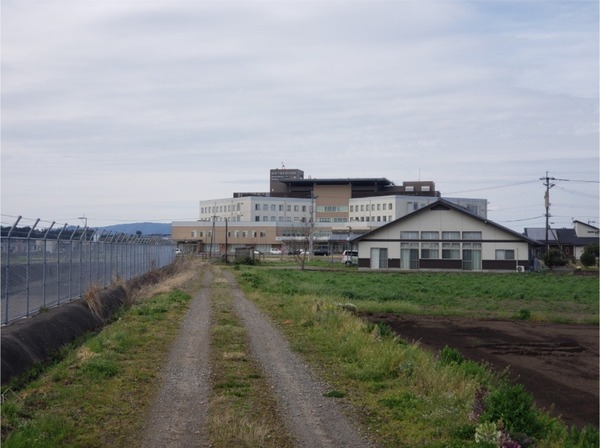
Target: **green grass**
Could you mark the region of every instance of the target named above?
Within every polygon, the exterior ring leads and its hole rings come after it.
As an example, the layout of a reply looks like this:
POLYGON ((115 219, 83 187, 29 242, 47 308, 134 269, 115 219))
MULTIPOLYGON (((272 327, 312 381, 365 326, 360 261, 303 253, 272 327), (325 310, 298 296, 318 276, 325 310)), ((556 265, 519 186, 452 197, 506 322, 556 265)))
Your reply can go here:
POLYGON ((528 422, 537 437, 537 447, 596 447, 598 440, 598 429, 589 428, 579 433, 532 407, 528 398, 519 390, 506 389, 505 378, 474 362, 465 360, 460 353, 446 348, 439 357, 396 337, 386 325, 376 325, 363 321, 341 307, 340 303, 353 302, 360 310, 387 309, 393 311, 481 316, 503 316, 508 302, 514 305, 514 319, 554 318, 553 313, 543 314, 544 306, 558 304, 576 320, 597 321, 598 280, 579 277, 544 275, 400 274, 367 274, 356 272, 304 272, 254 267, 235 269, 245 293, 276 321, 286 333, 293 348, 317 368, 337 396, 361 410, 359 417, 370 434, 376 434, 377 441, 384 447, 476 447, 475 434, 479 427, 471 419, 478 392, 482 387, 496 393, 489 398, 490 413, 481 416, 480 425, 487 425, 486 419, 502 415, 511 428, 521 429, 520 422, 528 422), (577 301, 563 299, 575 290, 579 291, 577 301), (516 293, 501 293, 516 288, 516 293))
POLYGON ((122 313, 114 323, 97 334, 89 336, 80 344, 67 351, 64 358, 46 369, 35 379, 20 389, 15 391, 20 385, 17 380, 6 389, 2 407, 2 444, 3 448, 24 447, 78 446, 85 447, 108 446, 137 446, 138 434, 144 421, 140 418, 148 408, 153 391, 157 384, 156 378, 170 343, 178 333, 178 324, 187 309, 191 296, 181 291, 177 290, 153 297, 122 313))
POLYGON ((308 271, 259 268, 242 272, 242 278, 247 284, 268 294, 284 294, 288 296, 311 296, 353 303, 362 311, 378 313, 398 313, 486 317, 598 324, 598 307, 599 286, 597 277, 590 277, 547 273, 507 274, 466 273, 363 273, 356 271, 308 271))

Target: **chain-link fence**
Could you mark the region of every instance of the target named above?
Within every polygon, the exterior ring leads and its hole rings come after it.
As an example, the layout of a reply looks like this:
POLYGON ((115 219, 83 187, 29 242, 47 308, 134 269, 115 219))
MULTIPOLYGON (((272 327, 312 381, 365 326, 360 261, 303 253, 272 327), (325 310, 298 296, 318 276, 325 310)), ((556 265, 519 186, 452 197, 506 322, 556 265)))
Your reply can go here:
POLYGON ((20 216, 13 226, 2 226, 1 245, 1 323, 6 324, 17 319, 37 313, 41 310, 59 305, 82 297, 92 285, 107 286, 118 278, 127 280, 170 264, 175 259, 175 247, 173 241, 159 236, 147 236, 116 233, 76 226, 70 228, 66 223, 63 228, 53 229, 54 222, 48 229, 35 230, 38 221, 32 226, 18 227, 20 216))

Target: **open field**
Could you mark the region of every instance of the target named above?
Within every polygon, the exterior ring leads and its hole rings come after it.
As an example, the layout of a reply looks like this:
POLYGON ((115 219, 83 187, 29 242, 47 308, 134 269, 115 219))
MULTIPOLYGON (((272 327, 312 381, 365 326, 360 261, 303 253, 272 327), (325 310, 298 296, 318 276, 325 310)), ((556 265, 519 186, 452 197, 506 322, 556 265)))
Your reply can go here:
MULTIPOLYGON (((510 404, 509 412, 502 417, 504 428, 521 437, 534 436, 538 448, 595 447, 598 442, 597 429, 580 431, 531 408, 526 394, 504 386, 503 378, 456 354, 421 349, 427 344, 413 344, 407 336, 395 337, 389 324, 378 324, 355 315, 351 302, 360 312, 376 313, 377 318, 401 317, 405 324, 423 313, 434 322, 435 315, 492 317, 513 316, 526 331, 531 350, 539 349, 529 330, 552 321, 597 322, 597 278, 561 276, 557 283, 554 276, 504 275, 453 275, 443 282, 444 275, 415 274, 375 275, 348 270, 332 272, 288 270, 241 266, 232 269, 244 294, 263 310, 286 336, 289 344, 328 386, 328 393, 318 397, 342 402, 359 416, 362 429, 381 447, 482 447, 475 437, 500 418, 495 403, 510 404), (507 294, 497 299, 489 292, 476 292, 483 280, 487 288, 521 288, 519 297, 507 294), (564 316, 557 311, 547 312, 545 302, 559 308, 561 289, 566 289, 571 299, 563 302, 564 316), (488 410, 479 409, 483 387, 495 401, 485 401, 488 410), (440 292, 438 302, 428 284, 436 282, 440 292), (462 288, 459 295, 451 294, 455 288, 462 288)), ((156 395, 160 369, 192 297, 199 287, 198 274, 205 269, 195 267, 191 282, 177 290, 167 287, 156 295, 151 292, 95 336, 88 337, 63 354, 63 359, 42 372, 36 379, 3 390, 2 423, 3 446, 138 446, 152 397, 156 395), (48 436, 56 443, 48 444, 48 436)), ((232 318, 228 287, 217 277, 210 292, 215 314, 211 326, 228 336, 219 343, 219 332, 213 333, 211 364, 224 372, 227 363, 233 378, 214 378, 216 389, 236 399, 228 404, 230 410, 246 410, 266 373, 250 371, 252 354, 242 340, 231 337, 243 328, 232 318)), ((221 399, 212 402, 205 411, 216 417, 226 403, 221 399)), ((264 399, 267 414, 271 403, 264 399)), ((447 341, 445 332, 437 338, 447 341)), ((598 350, 582 345, 591 352, 598 350)))

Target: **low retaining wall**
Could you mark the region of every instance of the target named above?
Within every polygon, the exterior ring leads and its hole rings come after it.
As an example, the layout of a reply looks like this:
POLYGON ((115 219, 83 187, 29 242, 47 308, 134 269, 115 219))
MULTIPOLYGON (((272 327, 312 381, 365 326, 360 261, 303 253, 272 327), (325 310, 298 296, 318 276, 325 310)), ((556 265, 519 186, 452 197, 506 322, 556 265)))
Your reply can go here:
POLYGON ((48 362, 61 347, 73 341, 79 337, 103 326, 106 320, 124 303, 127 294, 125 289, 121 286, 108 288, 101 293, 102 313, 100 317, 94 315, 83 299, 62 305, 36 315, 30 318, 22 319, 2 328, 1 337, 1 384, 6 384, 12 379, 26 372, 38 364, 48 362))

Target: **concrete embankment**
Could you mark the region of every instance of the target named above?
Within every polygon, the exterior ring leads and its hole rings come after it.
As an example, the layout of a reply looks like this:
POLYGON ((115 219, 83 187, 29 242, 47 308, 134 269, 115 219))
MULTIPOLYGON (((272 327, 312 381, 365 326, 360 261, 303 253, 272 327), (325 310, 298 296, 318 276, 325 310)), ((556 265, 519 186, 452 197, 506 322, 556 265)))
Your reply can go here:
POLYGON ((22 319, 2 328, 1 335, 1 378, 2 384, 6 384, 12 379, 23 374, 35 366, 50 360, 60 348, 89 332, 96 330, 124 303, 127 296, 126 290, 120 285, 103 290, 99 297, 101 304, 100 316, 95 315, 83 300, 78 300, 40 313, 29 318, 22 319))

